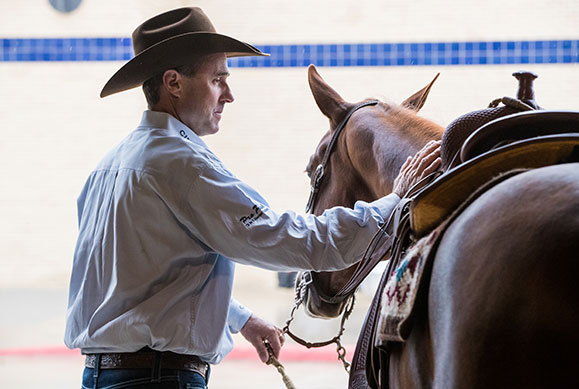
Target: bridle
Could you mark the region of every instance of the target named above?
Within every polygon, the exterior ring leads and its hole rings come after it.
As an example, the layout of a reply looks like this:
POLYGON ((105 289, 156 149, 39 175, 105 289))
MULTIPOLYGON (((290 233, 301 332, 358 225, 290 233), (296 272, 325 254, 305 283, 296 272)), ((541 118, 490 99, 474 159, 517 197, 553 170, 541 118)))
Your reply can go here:
MULTIPOLYGON (((296 284, 294 306, 282 331, 299 344, 309 348, 326 346, 332 343, 336 343, 338 358, 342 362, 347 372, 349 372, 350 363, 345 360, 346 351, 341 344, 341 337, 344 331, 345 322, 353 311, 356 289, 371 271, 387 254, 400 251, 403 243, 397 236, 404 236, 402 230, 410 228, 409 223, 408 211, 413 193, 421 188, 423 183, 430 181, 438 176, 441 172, 436 172, 425 177, 408 190, 404 197, 385 223, 382 224, 370 242, 356 268, 353 274, 340 291, 333 296, 323 296, 317 290, 319 298, 324 302, 336 304, 346 300, 344 312, 341 320, 339 333, 331 339, 326 341, 313 343, 305 341, 291 332, 289 327, 294 318, 295 312, 304 301, 306 297, 308 287, 313 286, 313 280, 311 272, 302 272, 296 284)), ((317 167, 311 181, 311 192, 306 208, 306 212, 312 212, 316 201, 328 162, 339 136, 353 113, 363 107, 377 105, 380 101, 372 100, 354 106, 346 115, 336 128, 321 162, 317 167)))
POLYGON ((330 156, 337 141, 340 135, 351 116, 358 110, 363 107, 376 105, 380 102, 376 100, 368 101, 355 106, 349 110, 347 114, 335 129, 329 144, 326 150, 323 158, 321 162, 317 167, 311 179, 311 192, 306 207, 306 212, 312 212, 318 195, 321 184, 330 156))
MULTIPOLYGON (((338 334, 328 341, 312 343, 308 342, 293 334, 288 327, 293 320, 295 312, 304 300, 307 292, 307 288, 312 282, 312 277, 310 272, 303 272, 296 287, 296 292, 294 306, 291 311, 290 317, 282 331, 298 343, 308 348, 313 348, 326 346, 330 344, 335 343, 337 347, 338 358, 342 361, 347 372, 350 364, 345 360, 346 349, 341 345, 340 339, 344 331, 344 326, 353 309, 354 303, 354 295, 349 296, 350 300, 345 309, 342 317, 338 334)), ((373 100, 365 102, 359 104, 350 109, 346 115, 338 125, 335 130, 321 162, 317 167, 311 181, 311 192, 306 207, 306 212, 312 212, 315 204, 330 156, 340 135, 351 116, 358 110, 364 107, 377 105, 379 101, 373 100)))

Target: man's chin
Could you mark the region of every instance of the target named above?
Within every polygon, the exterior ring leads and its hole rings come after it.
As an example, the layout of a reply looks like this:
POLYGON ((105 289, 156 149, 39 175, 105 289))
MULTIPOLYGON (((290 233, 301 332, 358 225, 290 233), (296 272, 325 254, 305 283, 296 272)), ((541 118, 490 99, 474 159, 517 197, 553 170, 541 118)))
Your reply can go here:
POLYGON ((206 127, 206 134, 210 134, 208 135, 214 134, 218 132, 220 127, 219 120, 220 122, 219 118, 212 118, 213 120, 208 121, 206 127))
POLYGON ((219 130, 219 126, 214 126, 216 127, 212 127, 209 131, 208 134, 212 134, 210 135, 216 134, 219 130))
POLYGON ((215 126, 209 126, 205 127, 200 133, 195 132, 200 136, 203 136, 216 134, 219 130, 219 126, 217 125, 213 125, 215 126))

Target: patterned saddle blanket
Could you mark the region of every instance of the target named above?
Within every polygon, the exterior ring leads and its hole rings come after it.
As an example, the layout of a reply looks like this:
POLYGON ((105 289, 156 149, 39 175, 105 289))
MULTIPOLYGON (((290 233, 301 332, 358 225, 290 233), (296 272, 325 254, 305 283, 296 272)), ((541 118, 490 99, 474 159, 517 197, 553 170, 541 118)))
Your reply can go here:
POLYGON ((425 274, 429 272, 432 261, 430 257, 435 254, 441 233, 445 227, 446 223, 434 230, 411 247, 399 264, 391 273, 381 293, 381 302, 376 331, 375 345, 383 345, 390 341, 398 342, 403 341, 408 337, 411 327, 411 316, 423 278, 428 278, 425 274))

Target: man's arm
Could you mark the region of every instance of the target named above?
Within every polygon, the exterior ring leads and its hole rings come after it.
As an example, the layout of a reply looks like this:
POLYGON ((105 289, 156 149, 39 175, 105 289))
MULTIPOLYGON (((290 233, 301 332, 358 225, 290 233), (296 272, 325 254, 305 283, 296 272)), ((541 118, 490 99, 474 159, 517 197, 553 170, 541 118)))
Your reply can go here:
POLYGON ((332 271, 344 269, 361 258, 368 244, 382 223, 386 221, 402 197, 410 187, 439 166, 439 142, 433 142, 408 159, 395 182, 394 193, 369 203, 362 201, 355 202, 353 208, 335 207, 327 210, 320 216, 297 214, 291 211, 276 213, 259 194, 220 165, 200 169, 186 196, 186 202, 181 219, 190 232, 212 250, 237 262, 279 271, 300 270, 332 271))

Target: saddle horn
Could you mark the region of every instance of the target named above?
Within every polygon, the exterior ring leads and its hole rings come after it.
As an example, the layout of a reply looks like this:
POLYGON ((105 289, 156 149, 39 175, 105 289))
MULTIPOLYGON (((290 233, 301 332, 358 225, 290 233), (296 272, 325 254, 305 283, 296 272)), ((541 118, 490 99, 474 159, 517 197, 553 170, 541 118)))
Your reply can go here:
POLYGON ((519 81, 519 85, 517 93, 517 99, 521 100, 536 109, 539 109, 539 107, 535 101, 533 85, 533 81, 539 76, 533 72, 527 71, 518 71, 511 74, 519 81))
POLYGON ((541 109, 535 100, 533 86, 533 82, 538 76, 534 73, 529 71, 521 70, 511 74, 519 81, 517 94, 517 98, 504 97, 493 100, 487 108, 470 112, 459 117, 448 125, 442 137, 442 146, 441 150, 442 166, 444 171, 451 169, 460 163, 459 152, 465 140, 478 128, 491 121, 504 116, 518 113, 522 111, 536 109, 541 109), (499 106, 501 102, 505 105, 499 106))

